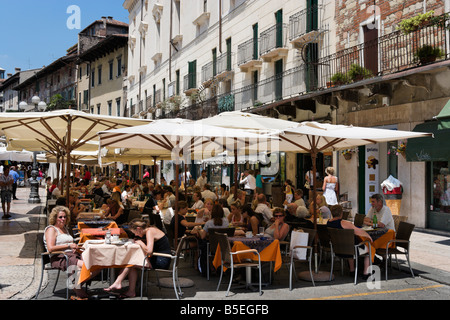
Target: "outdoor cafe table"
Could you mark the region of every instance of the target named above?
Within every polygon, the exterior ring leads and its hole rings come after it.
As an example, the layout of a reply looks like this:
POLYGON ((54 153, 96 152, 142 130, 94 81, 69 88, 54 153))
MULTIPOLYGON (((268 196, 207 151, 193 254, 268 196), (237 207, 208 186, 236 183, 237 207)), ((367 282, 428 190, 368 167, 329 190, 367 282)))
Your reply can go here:
POLYGON ((88 241, 82 247, 84 250, 82 254, 83 264, 79 279, 80 284, 86 281, 90 276, 92 272, 102 269, 109 268, 122 268, 134 266, 141 266, 146 256, 140 245, 133 242, 127 242, 124 244, 111 244, 99 243, 88 241))
MULTIPOLYGON (((100 228, 85 228, 80 230, 80 238, 79 243, 85 243, 87 240, 104 239, 106 234, 106 229, 100 228)), ((128 235, 123 229, 115 227, 117 228, 107 228, 111 231, 111 235, 119 235, 120 238, 128 238, 128 235)))
POLYGON ((80 212, 77 217, 77 220, 84 219, 89 219, 104 218, 104 214, 98 211, 99 212, 80 212))
MULTIPOLYGON (((371 237, 373 241, 371 244, 371 247, 372 263, 374 260, 376 249, 386 248, 388 242, 394 239, 395 239, 395 231, 390 229, 384 228, 374 228, 367 226, 363 226, 362 229, 366 231, 371 237)), ((390 248, 394 247, 394 243, 390 243, 390 248)), ((364 239, 366 238, 362 237, 360 238, 364 239)))
POLYGON ((77 226, 77 228, 81 231, 82 229, 91 228, 103 228, 107 229, 112 228, 118 228, 118 226, 116 222, 112 220, 107 220, 101 219, 103 220, 90 220, 78 221, 77 226))
MULTIPOLYGON (((275 262, 274 267, 275 272, 281 268, 282 262, 279 240, 271 238, 269 238, 262 240, 258 237, 227 237, 232 247, 231 250, 234 252, 242 250, 252 249, 256 249, 260 254, 261 261, 268 262, 272 261, 275 262)), ((258 257, 253 253, 247 253, 245 254, 241 254, 235 257, 237 263, 244 259, 249 259, 254 260, 258 257)), ((216 252, 213 262, 213 266, 217 269, 221 265, 221 261, 220 246, 218 246, 216 252)))

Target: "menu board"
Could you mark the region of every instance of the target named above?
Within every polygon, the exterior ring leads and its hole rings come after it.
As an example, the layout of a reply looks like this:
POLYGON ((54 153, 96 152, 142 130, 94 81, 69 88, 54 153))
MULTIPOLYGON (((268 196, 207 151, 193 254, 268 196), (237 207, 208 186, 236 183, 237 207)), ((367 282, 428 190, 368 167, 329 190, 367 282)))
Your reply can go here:
POLYGON ((374 194, 381 192, 379 190, 380 186, 379 179, 379 145, 377 144, 366 145, 365 156, 366 154, 365 165, 365 194, 366 203, 365 205, 366 211, 366 215, 371 206, 370 201, 370 197, 374 194))

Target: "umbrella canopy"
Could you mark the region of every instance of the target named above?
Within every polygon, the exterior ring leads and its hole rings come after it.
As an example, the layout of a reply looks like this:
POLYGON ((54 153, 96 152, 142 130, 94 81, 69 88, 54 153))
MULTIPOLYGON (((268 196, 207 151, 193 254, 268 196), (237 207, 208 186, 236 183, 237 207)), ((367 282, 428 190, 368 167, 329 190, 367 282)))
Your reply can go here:
POLYGON ((389 141, 432 136, 432 133, 415 132, 384 129, 360 127, 341 125, 337 125, 314 122, 303 122, 294 128, 290 128, 280 131, 279 136, 281 140, 279 144, 280 151, 307 152, 307 153, 339 150, 359 146, 389 141))
POLYGON ((257 114, 247 113, 239 111, 232 111, 230 112, 225 112, 213 117, 200 120, 203 123, 216 126, 228 128, 243 129, 257 132, 261 134, 268 133, 272 133, 278 130, 283 130, 289 128, 295 127, 299 124, 296 122, 279 119, 263 116, 257 114))
POLYGON ((66 190, 67 198, 69 193, 70 161, 70 153, 75 150, 80 150, 91 142, 98 140, 97 132, 102 131, 145 124, 151 122, 148 120, 117 117, 90 114, 74 110, 58 110, 49 112, 9 113, 0 113, 0 133, 6 136, 7 141, 14 141, 16 146, 21 147, 20 141, 28 145, 27 150, 46 151, 56 155, 65 154, 67 159, 66 190), (29 145, 33 140, 34 146, 29 145))
MULTIPOLYGON (((261 134, 271 134, 278 133, 279 131, 298 126, 298 122, 283 120, 240 111, 233 111, 229 112, 225 112, 213 117, 200 120, 199 121, 206 124, 227 128, 241 129, 261 134)), ((279 150, 278 140, 266 140, 266 145, 259 144, 256 149, 252 149, 250 153, 254 153, 265 152, 269 150, 275 151, 279 150)), ((235 185, 238 185, 237 166, 234 166, 234 181, 235 185)), ((234 154, 234 163, 239 163, 238 155, 234 154)), ((237 193, 237 188, 235 188, 235 193, 237 193)))
POLYGON ((227 150, 228 152, 244 154, 249 151, 251 147, 257 146, 271 140, 278 140, 276 136, 269 137, 242 130, 230 128, 224 128, 213 126, 197 121, 193 121, 181 119, 164 119, 155 121, 146 125, 100 132, 98 134, 100 138, 100 147, 113 148, 121 148, 142 149, 149 155, 167 159, 170 158, 175 161, 190 159, 200 160, 212 157, 227 150))
POLYGON ((0 161, 6 161, 27 162, 33 162, 33 154, 32 152, 24 151, 8 151, 6 147, 1 147, 0 150, 0 161))
MULTIPOLYGON (((185 163, 189 159, 201 159, 213 157, 218 154, 227 150, 236 154, 240 152, 244 154, 248 147, 267 139, 262 139, 261 135, 237 129, 222 128, 205 124, 201 122, 179 119, 161 119, 146 125, 99 132, 100 143, 99 147, 112 148, 120 148, 143 149, 151 156, 164 157, 170 157, 175 162, 176 168, 175 176, 176 182, 176 197, 178 200, 178 190, 179 164, 183 159, 185 163)), ((176 201, 175 214, 175 235, 178 235, 178 201, 176 201)), ((275 137, 270 137, 268 139, 278 139, 275 137)))

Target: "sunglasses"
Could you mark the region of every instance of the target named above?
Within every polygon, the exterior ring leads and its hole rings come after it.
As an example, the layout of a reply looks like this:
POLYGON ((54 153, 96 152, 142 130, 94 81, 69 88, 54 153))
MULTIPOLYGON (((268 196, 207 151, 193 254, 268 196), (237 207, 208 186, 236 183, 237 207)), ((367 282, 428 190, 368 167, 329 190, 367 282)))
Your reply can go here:
POLYGON ((58 216, 59 219, 67 219, 67 217, 65 216, 58 216))
POLYGON ((275 219, 276 218, 284 217, 284 215, 274 215, 275 219))

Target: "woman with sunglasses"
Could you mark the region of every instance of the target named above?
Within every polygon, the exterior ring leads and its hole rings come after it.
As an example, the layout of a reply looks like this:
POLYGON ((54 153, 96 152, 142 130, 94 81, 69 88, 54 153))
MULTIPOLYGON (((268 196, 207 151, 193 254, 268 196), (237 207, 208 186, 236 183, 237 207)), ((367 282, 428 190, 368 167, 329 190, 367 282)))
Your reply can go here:
POLYGON ((285 216, 285 211, 281 208, 275 208, 273 214, 274 219, 275 217, 275 222, 268 228, 265 230, 265 234, 275 239, 282 241, 285 239, 289 231, 289 226, 288 224, 284 222, 285 216))
POLYGON ((44 231, 44 244, 48 252, 64 252, 64 254, 53 255, 51 258, 51 264, 52 268, 59 269, 65 272, 67 267, 66 260, 64 255, 68 256, 68 266, 76 266, 78 270, 75 281, 76 286, 75 286, 74 290, 78 299, 83 299, 88 297, 87 293, 81 288, 81 284, 78 284, 79 271, 81 270, 83 263, 81 254, 77 250, 77 244, 74 243, 74 239, 70 234, 67 227, 70 222, 70 211, 67 207, 61 206, 56 206, 49 215, 49 226, 46 227, 44 231))

